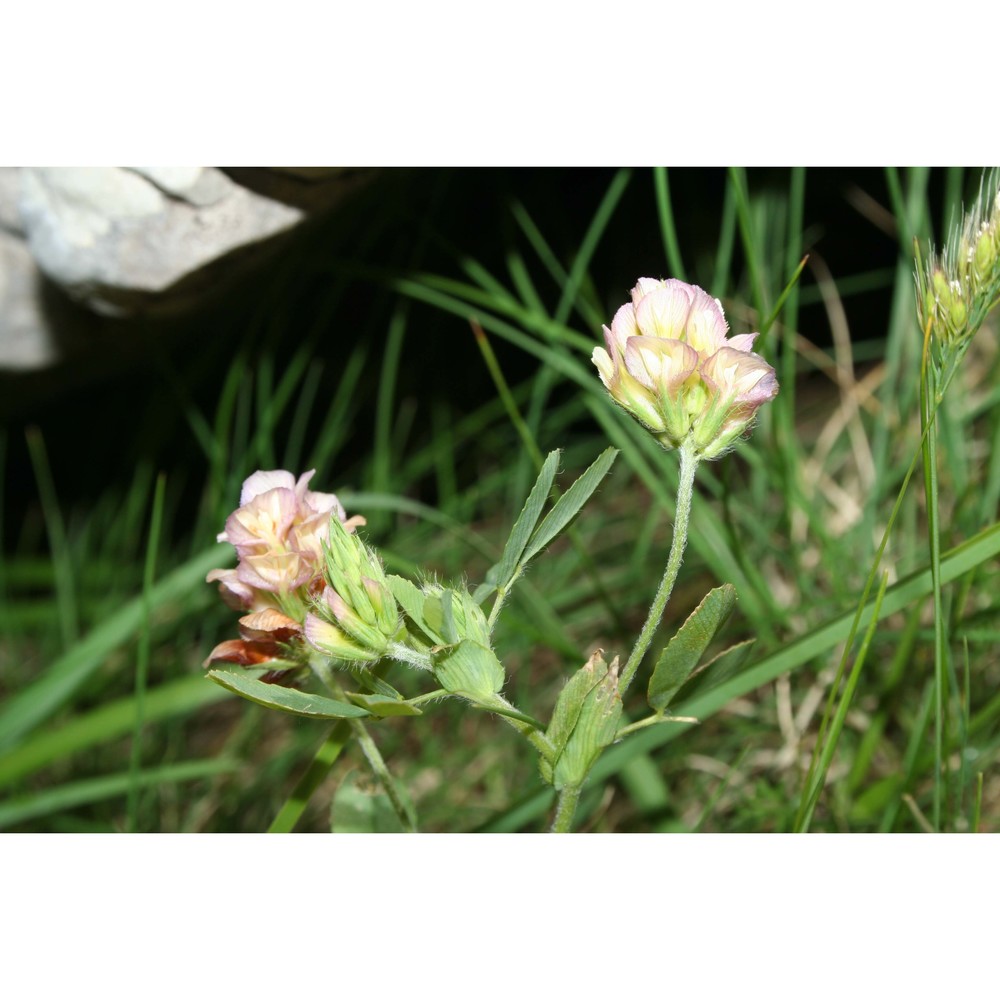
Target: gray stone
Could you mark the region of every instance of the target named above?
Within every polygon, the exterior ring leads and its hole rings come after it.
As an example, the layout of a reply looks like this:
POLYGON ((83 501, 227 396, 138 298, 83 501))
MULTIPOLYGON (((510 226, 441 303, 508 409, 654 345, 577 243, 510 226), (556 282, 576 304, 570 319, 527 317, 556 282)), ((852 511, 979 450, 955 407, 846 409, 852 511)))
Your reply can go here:
MULTIPOLYGON (((106 315, 126 315, 155 305, 153 299, 191 273, 240 246, 260 242, 295 225, 303 216, 301 210, 263 198, 235 184, 218 171, 211 171, 207 184, 200 175, 184 186, 201 204, 167 196, 157 185, 137 171, 120 168, 24 168, 20 196, 20 216, 32 254, 43 272, 76 299, 106 315)), ((160 176, 158 182, 176 184, 178 178, 160 176)))
POLYGON ((53 331, 49 327, 43 313, 41 290, 41 275, 24 241, 11 233, 0 230, 0 369, 28 370, 49 366, 58 360, 59 354, 53 331))
POLYGON ((329 210, 369 180, 373 171, 337 168, 275 168, 141 167, 31 168, 0 168, 0 341, 0 368, 20 370, 48 365, 99 349, 95 340, 131 333, 123 318, 136 318, 135 329, 143 329, 142 318, 170 317, 197 307, 241 276, 262 267, 282 237, 306 219, 329 210))

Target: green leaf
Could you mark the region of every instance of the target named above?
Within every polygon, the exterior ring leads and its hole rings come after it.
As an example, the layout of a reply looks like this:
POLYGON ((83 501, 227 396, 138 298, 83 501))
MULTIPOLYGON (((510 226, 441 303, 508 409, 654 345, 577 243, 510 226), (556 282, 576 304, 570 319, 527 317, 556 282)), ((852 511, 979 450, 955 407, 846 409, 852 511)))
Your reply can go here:
POLYGON ((705 650, 731 612, 736 600, 736 589, 729 583, 710 591, 664 649, 650 679, 648 690, 648 700, 651 707, 658 712, 664 711, 672 698, 693 672, 705 650))
POLYGON ((506 587, 514 575, 523 554, 536 525, 552 486, 561 453, 557 450, 549 453, 507 541, 500 562, 497 567, 495 578, 487 580, 495 587, 506 587))
POLYGON ((617 449, 608 447, 598 458, 572 485, 557 502, 533 535, 523 555, 521 562, 522 566, 528 562, 551 542, 557 535, 567 527, 594 492, 609 470, 618 454, 617 449))
POLYGON ((423 714, 419 708, 400 698, 396 698, 380 695, 368 695, 355 692, 346 692, 348 699, 354 704, 366 709, 373 715, 379 717, 402 716, 414 716, 423 714))
POLYGON ((363 708, 334 700, 326 697, 266 683, 240 673, 224 670, 213 670, 208 672, 208 677, 225 688, 260 705, 300 716, 319 719, 335 719, 364 717, 372 714, 363 708))
POLYGON ((403 700, 403 695, 396 689, 378 675, 377 671, 381 666, 365 667, 357 664, 345 663, 341 668, 350 674, 363 689, 363 693, 378 695, 393 700, 403 700))
POLYGON ((692 673, 680 692, 680 697, 686 700, 692 697, 704 694, 735 676, 746 665, 757 639, 748 639, 727 648, 707 663, 699 667, 692 673))

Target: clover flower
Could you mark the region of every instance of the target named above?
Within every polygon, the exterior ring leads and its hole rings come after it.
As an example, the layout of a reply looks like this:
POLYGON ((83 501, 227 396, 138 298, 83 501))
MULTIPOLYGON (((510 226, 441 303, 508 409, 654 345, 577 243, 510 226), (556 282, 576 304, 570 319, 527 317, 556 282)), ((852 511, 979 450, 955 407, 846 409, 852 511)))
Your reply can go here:
POLYGON ((219 583, 220 594, 228 606, 251 613, 240 619, 240 639, 227 640, 214 648, 205 665, 226 662, 251 667, 278 660, 281 669, 289 669, 307 661, 303 627, 309 608, 324 589, 325 549, 333 522, 347 536, 366 521, 361 516, 348 519, 336 495, 308 490, 314 469, 296 478, 285 470, 257 471, 243 482, 239 507, 226 520, 225 529, 217 538, 233 545, 239 558, 236 568, 209 571, 206 581, 219 583))
POLYGON ((309 491, 307 486, 316 470, 307 471, 296 481, 291 473, 283 470, 257 471, 246 479, 242 489, 239 508, 227 519, 224 531, 218 535, 218 540, 233 543, 240 558, 236 571, 236 580, 248 588, 275 593, 292 591, 309 583, 322 573, 323 543, 328 537, 330 516, 334 513, 350 532, 365 519, 358 517, 347 519, 342 505, 334 494, 309 491))
POLYGON ((652 432, 666 449, 689 446, 698 457, 711 459, 723 454, 750 426, 759 407, 777 394, 778 385, 773 368, 751 349, 758 333, 743 334, 727 338, 728 327, 720 303, 698 287, 675 279, 661 280, 641 277, 631 293, 631 301, 617 310, 610 328, 603 327, 606 347, 595 347, 592 359, 606 388, 616 402, 652 432))

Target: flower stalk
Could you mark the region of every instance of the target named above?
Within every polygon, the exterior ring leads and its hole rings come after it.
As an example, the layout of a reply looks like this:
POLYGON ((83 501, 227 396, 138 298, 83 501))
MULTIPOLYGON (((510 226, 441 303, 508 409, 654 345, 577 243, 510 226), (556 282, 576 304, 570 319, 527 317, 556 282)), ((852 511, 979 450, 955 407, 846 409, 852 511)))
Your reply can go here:
POLYGON ((626 693, 659 625, 676 581, 686 547, 694 481, 699 459, 690 445, 683 445, 680 449, 680 473, 673 533, 670 552, 664 573, 640 634, 622 672, 619 688, 622 697, 626 693))

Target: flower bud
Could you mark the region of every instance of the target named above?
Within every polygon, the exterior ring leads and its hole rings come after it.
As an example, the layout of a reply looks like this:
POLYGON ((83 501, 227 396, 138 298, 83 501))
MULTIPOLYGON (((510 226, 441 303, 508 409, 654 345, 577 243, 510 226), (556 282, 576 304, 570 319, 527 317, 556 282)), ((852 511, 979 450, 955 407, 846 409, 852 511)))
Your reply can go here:
POLYGON ((330 524, 328 543, 324 547, 326 585, 320 599, 306 617, 305 634, 309 643, 328 656, 351 661, 374 661, 381 658, 399 631, 401 624, 398 608, 388 585, 380 560, 361 540, 333 518, 330 524))

